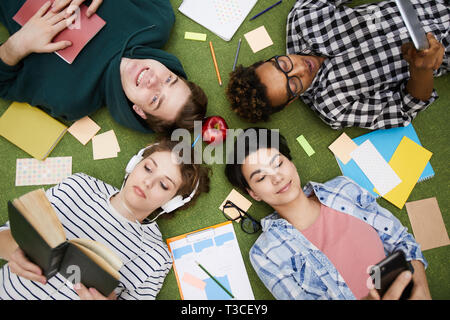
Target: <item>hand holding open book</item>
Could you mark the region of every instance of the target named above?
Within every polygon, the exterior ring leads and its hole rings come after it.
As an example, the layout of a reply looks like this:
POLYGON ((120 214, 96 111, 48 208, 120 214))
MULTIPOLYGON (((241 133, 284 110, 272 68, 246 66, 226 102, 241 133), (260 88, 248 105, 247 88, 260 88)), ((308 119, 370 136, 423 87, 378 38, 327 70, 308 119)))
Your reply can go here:
POLYGON ((87 239, 74 239, 67 241, 63 227, 60 222, 43 189, 39 189, 28 193, 8 203, 8 210, 11 232, 14 239, 30 260, 41 268, 44 276, 49 279, 58 272, 68 280, 72 280, 76 283, 80 282, 88 288, 96 288, 103 296, 108 296, 119 285, 119 270, 122 265, 121 260, 106 246, 98 242, 87 239))

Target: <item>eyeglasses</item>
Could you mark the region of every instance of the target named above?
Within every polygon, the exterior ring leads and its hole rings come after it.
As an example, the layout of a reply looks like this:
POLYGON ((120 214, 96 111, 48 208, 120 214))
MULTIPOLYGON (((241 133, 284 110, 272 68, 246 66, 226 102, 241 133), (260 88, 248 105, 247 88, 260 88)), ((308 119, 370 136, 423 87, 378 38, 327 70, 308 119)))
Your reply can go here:
POLYGON ((296 76, 291 77, 287 74, 293 70, 293 64, 291 59, 287 56, 274 56, 269 59, 265 62, 271 61, 274 58, 276 67, 284 74, 287 79, 288 103, 298 97, 298 96, 303 90, 303 85, 301 79, 296 76))
POLYGON ((261 229, 261 225, 258 221, 253 218, 246 212, 240 208, 231 201, 227 200, 222 209, 223 214, 228 220, 233 221, 239 222, 243 231, 249 234, 256 233, 261 229), (239 214, 236 218, 236 211, 239 214), (236 221, 240 218, 240 222, 236 221))

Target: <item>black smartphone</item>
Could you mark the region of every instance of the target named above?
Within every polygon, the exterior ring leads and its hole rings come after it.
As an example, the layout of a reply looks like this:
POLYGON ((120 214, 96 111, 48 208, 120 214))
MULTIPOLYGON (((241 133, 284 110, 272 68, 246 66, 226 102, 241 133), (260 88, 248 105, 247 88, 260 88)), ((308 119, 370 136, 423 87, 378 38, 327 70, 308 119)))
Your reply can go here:
MULTIPOLYGON (((414 269, 411 263, 406 260, 404 252, 400 250, 394 252, 377 264, 370 269, 370 275, 375 286, 375 287, 382 298, 400 273, 408 270, 414 273, 414 269)), ((413 281, 411 280, 407 287, 404 290, 400 300, 404 300, 410 297, 413 285, 413 281)))

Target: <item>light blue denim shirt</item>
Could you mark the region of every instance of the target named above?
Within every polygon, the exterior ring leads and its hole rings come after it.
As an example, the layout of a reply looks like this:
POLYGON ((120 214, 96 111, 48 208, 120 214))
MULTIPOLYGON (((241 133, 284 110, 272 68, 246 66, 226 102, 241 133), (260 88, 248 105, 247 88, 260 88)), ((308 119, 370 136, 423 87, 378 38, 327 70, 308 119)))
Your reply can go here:
MULTIPOLYGON (((261 220, 263 232, 252 247, 249 254, 251 263, 261 280, 276 299, 288 300, 297 299, 301 300, 324 299, 355 299, 355 297, 335 267, 326 256, 286 220, 281 218, 276 212, 261 220)), ((310 196, 313 191, 322 204, 329 207, 357 218, 371 225, 377 232, 383 244, 386 256, 396 250, 403 250, 408 260, 420 260, 427 268, 427 263, 415 239, 392 213, 378 205, 375 198, 367 191, 348 178, 340 176, 323 184, 310 182, 303 189, 306 195, 310 196)))

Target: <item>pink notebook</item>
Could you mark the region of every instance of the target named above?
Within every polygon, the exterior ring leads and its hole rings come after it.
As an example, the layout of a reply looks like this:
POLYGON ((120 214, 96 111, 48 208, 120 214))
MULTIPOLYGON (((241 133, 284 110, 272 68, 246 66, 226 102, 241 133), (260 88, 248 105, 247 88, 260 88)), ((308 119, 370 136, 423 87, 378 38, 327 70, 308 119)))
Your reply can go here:
MULTIPOLYGON (((68 40, 72 42, 72 46, 54 53, 58 54, 63 59, 70 64, 74 61, 77 56, 88 42, 101 30, 106 23, 102 18, 95 14, 88 18, 86 14, 88 7, 84 5, 80 5, 80 17, 76 19, 72 26, 65 29, 54 38, 52 42, 56 42, 64 40, 68 40)), ((12 19, 22 26, 49 0, 28 0, 15 15, 12 19)))

